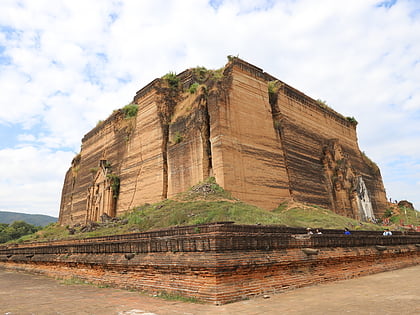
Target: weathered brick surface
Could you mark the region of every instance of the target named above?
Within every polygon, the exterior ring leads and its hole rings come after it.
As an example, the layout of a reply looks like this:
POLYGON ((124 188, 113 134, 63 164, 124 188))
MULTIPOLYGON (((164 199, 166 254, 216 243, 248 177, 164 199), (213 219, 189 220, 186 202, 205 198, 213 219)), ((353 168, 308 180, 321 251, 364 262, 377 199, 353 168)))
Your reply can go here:
POLYGON ((19 245, 0 248, 0 266, 13 269, 34 271, 61 278, 77 277, 91 282, 152 292, 164 291, 193 297, 215 303, 225 303, 264 293, 275 292, 337 279, 344 279, 408 266, 420 263, 420 233, 384 237, 378 232, 355 233, 349 236, 326 230, 324 235, 297 234, 304 229, 293 229, 265 226, 250 226, 219 223, 215 224, 176 228, 137 234, 95 238, 82 240, 19 245))
POLYGON ((375 215, 381 215, 386 207, 386 197, 379 169, 362 154, 357 145, 356 124, 334 111, 245 61, 235 58, 225 66, 222 78, 199 81, 203 84, 194 95, 186 90, 198 78, 192 68, 178 75, 182 86, 176 93, 165 85, 165 80, 156 79, 137 93, 132 102, 138 106, 138 115, 126 120, 122 111, 117 111, 83 137, 81 153, 75 157, 65 179, 62 192, 59 222, 64 225, 97 221, 102 213, 115 216, 145 203, 157 202, 181 192, 211 176, 224 188, 243 201, 270 210, 291 199, 327 207, 338 213, 363 220, 357 201, 357 180, 362 178, 366 186, 375 215), (112 179, 119 177, 120 188, 116 196, 112 191, 112 179), (273 82, 277 82, 278 90, 271 93, 267 87, 273 82))

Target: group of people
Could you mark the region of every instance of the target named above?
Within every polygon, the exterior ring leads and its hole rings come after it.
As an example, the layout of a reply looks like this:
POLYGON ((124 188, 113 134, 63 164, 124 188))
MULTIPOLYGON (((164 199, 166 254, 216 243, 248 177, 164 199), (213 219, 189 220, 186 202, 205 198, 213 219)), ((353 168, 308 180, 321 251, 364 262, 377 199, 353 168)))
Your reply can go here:
POLYGON ((392 234, 392 233, 389 229, 385 229, 383 233, 383 236, 391 236, 392 234))
POLYGON ((315 233, 313 232, 311 228, 307 228, 307 234, 311 235, 314 234, 322 234, 322 232, 318 229, 315 230, 315 233))
MULTIPOLYGON (((307 228, 307 234, 309 235, 318 234, 318 235, 323 233, 318 229, 315 230, 315 234, 314 232, 311 228, 307 228)), ((383 233, 383 236, 391 236, 392 234, 392 233, 389 229, 385 229, 383 233)), ((346 228, 344 230, 344 235, 351 235, 350 229, 346 228)))

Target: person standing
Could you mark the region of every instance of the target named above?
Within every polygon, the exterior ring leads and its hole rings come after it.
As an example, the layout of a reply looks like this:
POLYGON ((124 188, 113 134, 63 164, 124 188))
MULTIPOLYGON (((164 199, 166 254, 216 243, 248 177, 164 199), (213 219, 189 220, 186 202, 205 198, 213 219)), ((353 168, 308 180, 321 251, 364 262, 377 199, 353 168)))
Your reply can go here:
POLYGON ((388 229, 385 229, 383 233, 383 236, 392 236, 392 232, 388 229))

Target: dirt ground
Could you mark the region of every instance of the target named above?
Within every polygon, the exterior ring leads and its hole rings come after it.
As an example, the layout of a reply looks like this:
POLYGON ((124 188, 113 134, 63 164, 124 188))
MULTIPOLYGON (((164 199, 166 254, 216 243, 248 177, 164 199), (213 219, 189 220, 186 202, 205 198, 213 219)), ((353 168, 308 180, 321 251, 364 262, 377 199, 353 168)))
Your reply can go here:
POLYGON ((69 285, 43 276, 12 272, 0 268, 0 315, 59 314, 141 315, 214 314, 289 314, 400 314, 420 314, 420 265, 412 267, 343 281, 339 281, 295 290, 279 294, 271 295, 267 298, 258 298, 220 306, 205 304, 198 304, 175 301, 168 301, 133 292, 107 288, 100 288, 90 285, 69 285))

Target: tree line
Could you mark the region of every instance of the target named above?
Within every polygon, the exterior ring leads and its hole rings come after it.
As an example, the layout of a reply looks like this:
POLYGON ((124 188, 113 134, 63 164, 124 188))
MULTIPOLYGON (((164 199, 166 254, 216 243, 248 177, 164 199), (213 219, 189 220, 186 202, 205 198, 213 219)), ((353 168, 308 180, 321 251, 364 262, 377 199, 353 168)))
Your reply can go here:
POLYGON ((36 232, 41 229, 42 229, 42 227, 33 225, 28 223, 24 221, 14 221, 14 222, 10 224, 4 223, 0 223, 0 243, 4 243, 9 241, 18 239, 23 236, 25 235, 32 234, 36 232))

